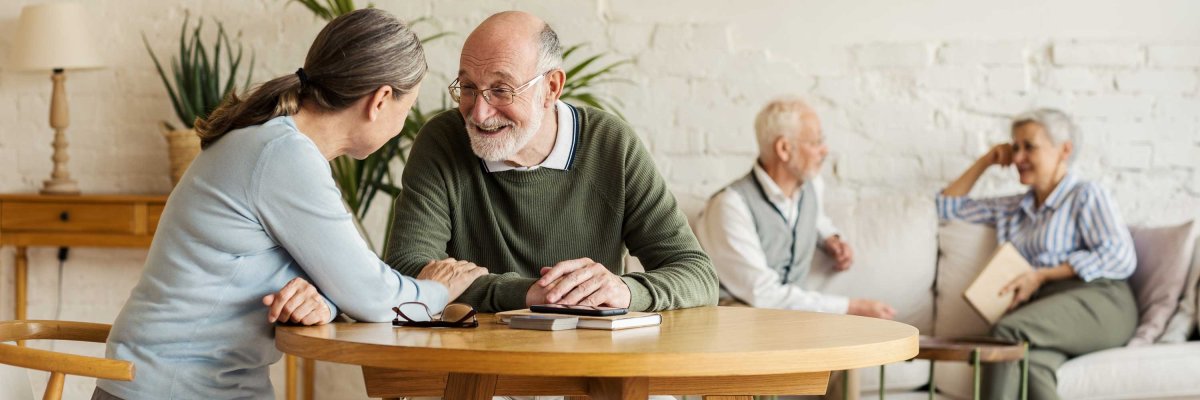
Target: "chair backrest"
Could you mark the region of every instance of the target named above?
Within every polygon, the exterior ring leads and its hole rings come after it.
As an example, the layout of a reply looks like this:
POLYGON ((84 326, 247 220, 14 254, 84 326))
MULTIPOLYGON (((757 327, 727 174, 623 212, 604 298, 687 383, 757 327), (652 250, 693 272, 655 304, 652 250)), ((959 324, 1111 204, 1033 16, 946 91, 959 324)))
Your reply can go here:
POLYGON ((113 380, 131 381, 134 377, 134 367, 132 362, 76 355, 29 348, 2 342, 44 339, 81 341, 102 343, 106 341, 111 326, 106 324, 63 321, 31 320, 17 320, 15 321, 0 321, 0 364, 8 365, 50 372, 51 374, 43 399, 57 400, 61 398, 65 375, 74 375, 113 380))

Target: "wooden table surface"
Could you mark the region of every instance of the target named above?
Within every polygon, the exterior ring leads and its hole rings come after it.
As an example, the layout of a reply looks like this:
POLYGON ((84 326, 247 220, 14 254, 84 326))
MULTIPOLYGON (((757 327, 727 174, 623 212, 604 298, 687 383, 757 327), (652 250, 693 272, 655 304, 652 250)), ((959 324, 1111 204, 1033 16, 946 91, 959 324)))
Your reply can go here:
MULTIPOLYGON (((862 317, 817 313, 735 307, 705 307, 664 312, 662 326, 616 331, 589 330, 543 331, 511 329, 499 323, 494 315, 481 314, 479 328, 469 329, 396 328, 388 323, 339 323, 310 327, 279 326, 276 331, 276 346, 283 352, 308 358, 364 366, 364 372, 377 369, 475 376, 520 376, 601 378, 656 377, 681 378, 779 376, 802 374, 824 377, 820 382, 822 392, 829 371, 874 366, 910 359, 918 353, 918 330, 902 323, 862 317)), ((747 388, 745 394, 770 394, 747 388)), ((371 379, 368 375, 368 392, 372 394, 371 379)))

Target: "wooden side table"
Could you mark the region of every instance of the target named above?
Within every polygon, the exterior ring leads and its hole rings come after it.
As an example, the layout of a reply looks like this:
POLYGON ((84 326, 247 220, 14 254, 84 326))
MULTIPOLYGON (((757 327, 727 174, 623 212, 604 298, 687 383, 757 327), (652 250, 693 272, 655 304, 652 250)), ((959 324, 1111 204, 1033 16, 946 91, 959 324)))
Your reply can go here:
POLYGON ((1021 399, 1026 400, 1028 391, 1028 343, 1015 343, 987 337, 945 338, 926 336, 920 336, 919 352, 915 359, 924 359, 930 361, 930 375, 929 392, 930 400, 934 399, 936 388, 934 377, 934 370, 936 361, 952 361, 967 362, 973 364, 973 374, 974 400, 980 400, 980 385, 981 363, 1021 361, 1021 399))
MULTIPOLYGON (((28 258, 27 251, 28 246, 70 247, 149 247, 156 227, 167 200, 167 195, 91 195, 69 196, 28 194, 2 194, 0 198, 0 245, 15 245, 15 320, 26 320, 28 258)), ((19 341, 18 345, 24 345, 24 341, 19 341)))
MULTIPOLYGON (((15 246, 15 320, 26 320, 28 261, 27 248, 31 246, 60 247, 115 247, 148 248, 167 201, 168 195, 68 195, 0 194, 0 246, 15 246)), ((289 354, 286 361, 287 399, 296 399, 297 358, 289 354)), ((303 370, 305 399, 312 399, 314 360, 305 360, 303 370)), ((18 346, 24 346, 24 341, 17 341, 18 346)))

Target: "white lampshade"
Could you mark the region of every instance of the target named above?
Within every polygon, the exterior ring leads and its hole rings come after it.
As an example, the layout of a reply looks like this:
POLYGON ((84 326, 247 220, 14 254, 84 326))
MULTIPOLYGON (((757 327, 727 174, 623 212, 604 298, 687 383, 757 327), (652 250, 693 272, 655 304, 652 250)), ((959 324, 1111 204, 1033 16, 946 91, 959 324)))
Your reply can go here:
POLYGON ((83 69, 102 67, 103 60, 98 52, 93 39, 96 33, 91 30, 87 11, 82 5, 75 3, 48 3, 26 6, 22 10, 12 52, 10 56, 11 67, 20 70, 83 69))

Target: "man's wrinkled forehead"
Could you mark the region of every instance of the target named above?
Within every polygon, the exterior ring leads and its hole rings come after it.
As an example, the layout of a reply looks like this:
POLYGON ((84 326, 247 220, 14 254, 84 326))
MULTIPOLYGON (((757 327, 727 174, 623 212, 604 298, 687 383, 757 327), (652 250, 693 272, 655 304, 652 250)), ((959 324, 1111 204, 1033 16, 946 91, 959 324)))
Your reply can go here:
POLYGON ((537 54, 536 47, 532 41, 521 42, 489 43, 485 40, 481 43, 473 43, 469 41, 464 46, 460 59, 458 79, 481 83, 498 82, 506 82, 511 84, 526 75, 532 75, 537 63, 537 54))
POLYGON ((466 79, 495 81, 502 80, 510 82, 526 75, 532 75, 537 63, 538 55, 538 34, 545 23, 529 13, 509 11, 495 14, 484 21, 469 35, 464 43, 460 58, 459 79, 466 79))
POLYGON ((485 58, 475 57, 471 54, 464 51, 460 60, 460 66, 457 77, 461 80, 484 83, 493 82, 512 82, 518 80, 518 76, 527 69, 531 69, 534 67, 525 65, 514 57, 497 57, 485 58))

